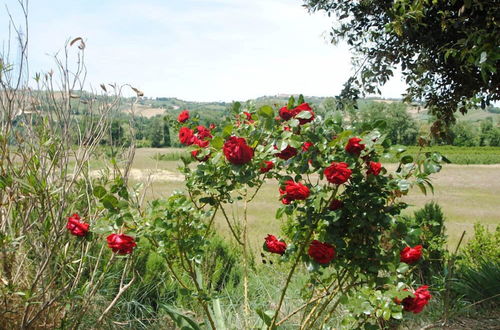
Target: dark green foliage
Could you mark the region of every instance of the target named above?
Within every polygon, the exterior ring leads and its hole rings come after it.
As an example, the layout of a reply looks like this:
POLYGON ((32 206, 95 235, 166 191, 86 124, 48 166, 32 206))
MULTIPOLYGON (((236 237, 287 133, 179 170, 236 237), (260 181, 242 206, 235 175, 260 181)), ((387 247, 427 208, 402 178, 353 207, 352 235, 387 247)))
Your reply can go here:
POLYGON ((456 146, 462 146, 471 147, 479 145, 479 133, 471 122, 459 121, 452 127, 451 134, 451 143, 456 146))
POLYGON ((168 122, 165 117, 163 120, 163 146, 166 147, 170 147, 171 145, 170 132, 168 122))
POLYGON ((111 122, 110 131, 110 145, 117 146, 121 145, 123 144, 124 134, 124 130, 119 120, 114 120, 111 122))
POLYGON ((155 148, 161 147, 163 144, 164 139, 163 134, 163 130, 162 123, 158 120, 154 120, 153 122, 152 120, 152 125, 149 137, 151 141, 151 146, 155 148))
POLYGON ((466 246, 462 249, 457 262, 458 266, 469 266, 473 268, 479 268, 481 260, 500 261, 500 226, 497 226, 495 231, 490 231, 483 225, 477 222, 474 226, 474 236, 467 242, 466 246))
POLYGON ((474 236, 467 243, 460 252, 457 258, 455 274, 451 288, 456 296, 460 297, 470 302, 481 302, 483 306, 496 306, 500 300, 500 226, 497 226, 495 231, 490 231, 484 226, 477 222, 474 226, 474 236))
MULTIPOLYGON (((311 11, 324 11, 337 18, 330 34, 333 42, 345 40, 355 54, 355 63, 359 68, 356 75, 349 79, 342 94, 349 98, 357 98, 362 89, 369 93, 377 92, 379 86, 387 82, 393 74, 393 70, 399 65, 407 84, 407 99, 425 99, 425 106, 443 122, 454 122, 454 111, 466 112, 471 106, 480 105, 484 108, 491 101, 500 99, 500 72, 498 71, 500 56, 498 45, 500 41, 500 31, 498 21, 500 6, 498 1, 482 0, 459 1, 455 0, 441 1, 393 1, 305 0, 305 6, 311 11)), ((434 134, 441 128, 436 124, 434 134)))
POLYGON ((487 117, 486 119, 480 122, 480 139, 479 144, 482 146, 500 146, 500 127, 495 127, 492 117, 487 117))
POLYGON ((380 129, 383 134, 386 134, 393 144, 415 145, 418 132, 416 121, 413 119, 407 111, 406 105, 400 102, 388 103, 368 101, 360 102, 358 115, 358 122, 356 126, 362 130, 378 121, 384 121, 385 126, 380 129))
POLYGON ((474 262, 478 266, 473 266, 469 265, 460 267, 456 274, 457 278, 453 282, 452 289, 454 290, 455 294, 471 302, 480 302, 486 305, 497 306, 500 301, 500 263, 499 259, 493 260, 482 257, 478 255, 474 257, 474 262))
POLYGON ((205 268, 203 270, 205 279, 207 277, 207 288, 216 292, 222 292, 223 290, 237 287, 242 277, 241 260, 241 256, 236 247, 232 246, 220 237, 215 236, 211 240, 206 252, 205 257, 207 262, 204 264, 205 268))
POLYGON ((424 250, 424 257, 419 265, 419 272, 421 283, 434 283, 433 277, 442 275, 445 268, 445 261, 447 256, 445 228, 444 226, 445 218, 441 208, 436 202, 429 202, 422 209, 415 211, 413 221, 411 226, 416 234, 412 242, 412 246, 419 244, 423 246, 424 250))

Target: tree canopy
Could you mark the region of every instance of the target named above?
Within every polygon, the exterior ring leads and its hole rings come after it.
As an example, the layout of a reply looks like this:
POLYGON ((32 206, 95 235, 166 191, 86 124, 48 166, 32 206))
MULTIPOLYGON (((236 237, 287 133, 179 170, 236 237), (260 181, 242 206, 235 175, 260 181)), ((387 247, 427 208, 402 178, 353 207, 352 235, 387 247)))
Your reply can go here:
POLYGON ((484 107, 500 98, 499 62, 500 58, 500 0, 316 0, 304 0, 304 5, 310 12, 323 11, 336 19, 330 35, 333 43, 345 40, 354 53, 353 62, 358 69, 345 85, 340 97, 357 98, 360 94, 380 92, 378 88, 389 80, 396 68, 400 67, 408 86, 404 100, 422 100, 424 104, 438 119, 435 129, 439 130, 441 123, 449 123, 455 120, 454 114, 457 110, 464 113, 472 107, 480 106, 484 107))

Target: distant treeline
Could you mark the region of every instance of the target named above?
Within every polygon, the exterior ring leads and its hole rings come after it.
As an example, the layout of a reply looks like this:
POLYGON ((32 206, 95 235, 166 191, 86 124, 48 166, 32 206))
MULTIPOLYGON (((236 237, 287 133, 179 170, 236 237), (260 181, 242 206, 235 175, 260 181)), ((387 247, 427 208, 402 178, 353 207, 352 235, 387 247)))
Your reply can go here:
MULTIPOLYGON (((385 123, 379 128, 393 144, 416 145, 419 136, 428 137, 433 122, 435 118, 426 114, 425 108, 418 110, 418 105, 410 106, 401 102, 384 100, 362 100, 358 102, 358 109, 353 109, 346 112, 337 110, 335 98, 316 98, 310 101, 319 116, 333 116, 351 126, 357 131, 369 130, 376 121, 385 123)), ((121 145, 130 143, 132 131, 135 136, 137 147, 180 147, 175 131, 171 132, 166 116, 157 115, 151 118, 135 117, 133 121, 134 129, 130 130, 130 116, 122 112, 112 120, 109 136, 103 142, 107 144, 121 145)), ((472 146, 500 146, 500 108, 489 107, 481 119, 467 120, 458 115, 457 122, 448 129, 447 134, 440 138, 431 141, 433 145, 472 146)), ((170 98, 159 98, 141 101, 148 106, 165 108, 173 120, 181 110, 186 108, 190 110, 192 115, 198 117, 199 124, 207 126, 213 123, 218 126, 224 116, 228 114, 231 104, 222 102, 206 103, 187 102, 170 98)), ((264 97, 254 100, 256 106, 271 104, 279 107, 286 104, 286 98, 274 97, 264 97)))

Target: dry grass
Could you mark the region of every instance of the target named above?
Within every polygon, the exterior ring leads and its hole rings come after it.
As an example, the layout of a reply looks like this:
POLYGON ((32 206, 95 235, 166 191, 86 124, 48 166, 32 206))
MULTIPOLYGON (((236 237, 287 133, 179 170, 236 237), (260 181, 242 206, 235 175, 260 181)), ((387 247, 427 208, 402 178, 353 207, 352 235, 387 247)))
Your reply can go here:
MULTIPOLYGON (((445 214, 450 248, 455 247, 462 232, 466 230, 466 239, 472 235, 474 223, 479 222, 492 226, 500 224, 500 165, 446 165, 442 171, 433 177, 435 194, 424 195, 417 189, 413 190, 404 200, 412 206, 405 212, 411 213, 433 199, 442 206, 445 214)), ((276 182, 270 181, 261 188, 249 211, 249 231, 251 246, 258 251, 267 233, 279 234, 281 222, 273 217, 280 204, 279 199, 278 186, 276 182)), ((147 193, 147 199, 166 197, 175 190, 180 190, 184 188, 183 179, 176 169, 181 162, 173 161, 155 161, 152 157, 158 152, 165 153, 171 150, 176 152, 180 149, 138 149, 133 167, 136 171, 145 173, 152 172, 152 180, 156 172, 169 175, 159 176, 158 180, 153 180, 150 188, 147 193)), ((223 231, 228 230, 221 217, 218 222, 220 227, 223 231)), ((132 182, 145 182, 145 174, 132 182)), ((394 163, 387 166, 389 171, 395 169, 394 163)), ((238 212, 238 205, 233 206, 233 212, 238 212)))

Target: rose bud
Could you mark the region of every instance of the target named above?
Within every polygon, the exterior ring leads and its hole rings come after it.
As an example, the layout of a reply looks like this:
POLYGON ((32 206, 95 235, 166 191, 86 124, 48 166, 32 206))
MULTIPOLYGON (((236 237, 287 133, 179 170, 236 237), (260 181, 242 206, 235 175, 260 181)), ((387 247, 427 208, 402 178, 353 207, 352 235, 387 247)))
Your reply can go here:
POLYGON ((108 247, 111 248, 114 253, 123 254, 130 254, 133 252, 133 248, 137 246, 136 245, 134 238, 125 234, 110 234, 107 238, 108 247))
POLYGON ((282 199, 287 201, 282 203, 289 204, 289 202, 296 200, 304 200, 308 198, 310 194, 310 191, 308 187, 300 183, 296 183, 292 180, 285 181, 285 185, 284 189, 280 189, 280 194, 284 195, 282 199))
POLYGON ((404 298, 402 302, 404 311, 412 312, 415 314, 420 313, 427 304, 432 297, 428 290, 427 290, 429 286, 425 285, 420 287, 413 293, 414 297, 408 297, 404 298))
POLYGON ((69 217, 68 216, 68 221, 66 227, 71 233, 72 235, 79 236, 84 236, 88 233, 89 229, 89 224, 81 221, 80 216, 76 213, 69 217))
POLYGON ((270 171, 273 167, 274 169, 274 163, 271 161, 265 161, 263 166, 260 168, 260 172, 262 173, 266 173, 270 171))
POLYGON ((284 120, 288 120, 294 117, 295 115, 295 113, 293 109, 289 109, 285 106, 286 107, 282 107, 279 111, 279 114, 280 118, 284 120))
POLYGON ((243 138, 232 136, 224 143, 223 150, 225 156, 228 161, 233 164, 237 165, 241 165, 250 162, 253 157, 254 153, 252 147, 248 146, 245 139, 243 138))
POLYGON ((190 117, 189 112, 188 110, 184 110, 179 114, 177 119, 179 123, 183 123, 187 121, 190 117))
POLYGON ((335 255, 335 248, 331 245, 327 243, 323 243, 317 240, 313 240, 310 245, 308 251, 309 256, 318 263, 323 264, 327 264, 334 259, 335 255))
POLYGON ((382 169, 382 167, 381 163, 377 162, 370 161, 368 165, 368 167, 367 174, 371 174, 377 176, 379 175, 382 169))
POLYGON ((330 210, 333 211, 337 210, 343 207, 343 202, 337 199, 333 199, 330 204, 329 207, 330 210))
POLYGON ((405 247, 400 253, 400 261, 409 264, 413 264, 419 260, 421 258, 422 254, 422 245, 418 245, 414 247, 405 247))
POLYGON ((345 150, 349 153, 360 156, 359 155, 363 149, 364 151, 365 145, 363 144, 358 143, 363 140, 354 136, 353 138, 349 139, 348 143, 345 148, 345 150))
POLYGON ((311 113, 311 117, 307 119, 301 118, 296 118, 299 120, 299 124, 302 125, 303 125, 310 122, 314 120, 315 116, 315 115, 312 109, 309 105, 308 103, 302 103, 302 104, 293 109, 294 115, 294 117, 303 111, 307 111, 311 113))
POLYGON ((331 165, 324 170, 324 173, 327 179, 330 183, 337 184, 342 184, 348 181, 352 173, 352 171, 348 168, 348 164, 344 162, 333 162, 331 165))
POLYGON ((287 146, 287 147, 277 154, 275 155, 278 157, 282 159, 287 160, 297 155, 297 149, 288 145, 287 146))
POLYGON ((192 130, 187 127, 182 127, 179 131, 179 140, 181 144, 187 145, 191 145, 193 144, 195 139, 193 130, 192 130))
POLYGON ((309 148, 313 146, 313 143, 308 141, 309 142, 304 142, 302 146, 302 151, 306 152, 307 150, 308 152, 309 148))
POLYGON ((269 252, 278 254, 283 255, 287 247, 287 244, 283 241, 278 240, 275 236, 268 234, 269 235, 265 238, 264 249, 269 252))

